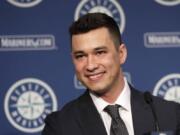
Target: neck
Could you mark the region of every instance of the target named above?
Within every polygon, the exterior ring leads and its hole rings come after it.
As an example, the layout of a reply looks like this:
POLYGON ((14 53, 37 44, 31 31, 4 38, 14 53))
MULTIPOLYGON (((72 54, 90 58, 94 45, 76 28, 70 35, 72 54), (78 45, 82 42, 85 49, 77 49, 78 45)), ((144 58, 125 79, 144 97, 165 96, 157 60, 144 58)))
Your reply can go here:
POLYGON ((109 90, 101 95, 99 95, 102 99, 111 104, 113 104, 117 99, 122 92, 125 85, 125 84, 123 77, 121 81, 119 82, 122 82, 117 84, 118 87, 116 87, 113 89, 109 90))

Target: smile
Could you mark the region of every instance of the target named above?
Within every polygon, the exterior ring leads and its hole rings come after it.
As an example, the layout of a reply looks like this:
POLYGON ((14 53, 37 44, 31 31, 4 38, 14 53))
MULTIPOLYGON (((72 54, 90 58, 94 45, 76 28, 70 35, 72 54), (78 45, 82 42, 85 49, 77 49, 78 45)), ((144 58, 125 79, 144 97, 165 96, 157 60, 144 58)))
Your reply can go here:
POLYGON ((105 72, 100 72, 102 73, 90 74, 92 75, 87 75, 87 78, 91 81, 97 81, 101 79, 103 77, 104 73, 105 72))

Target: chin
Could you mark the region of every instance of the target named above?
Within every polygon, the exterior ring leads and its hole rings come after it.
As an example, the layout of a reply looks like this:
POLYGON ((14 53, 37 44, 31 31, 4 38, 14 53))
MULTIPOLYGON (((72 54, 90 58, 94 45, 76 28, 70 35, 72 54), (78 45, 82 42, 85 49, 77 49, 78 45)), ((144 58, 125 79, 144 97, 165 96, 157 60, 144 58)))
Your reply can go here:
POLYGON ((91 88, 93 87, 89 88, 90 91, 100 96, 101 95, 102 95, 108 91, 107 89, 101 88, 91 88))

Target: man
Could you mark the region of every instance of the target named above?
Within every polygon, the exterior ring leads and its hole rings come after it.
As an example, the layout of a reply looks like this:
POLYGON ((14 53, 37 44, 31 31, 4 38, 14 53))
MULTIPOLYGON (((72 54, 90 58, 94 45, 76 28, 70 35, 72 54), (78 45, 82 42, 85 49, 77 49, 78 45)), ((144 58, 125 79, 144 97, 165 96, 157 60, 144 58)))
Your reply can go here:
POLYGON ((101 13, 89 13, 78 20, 71 25, 70 31, 72 46, 72 57, 77 77, 87 88, 87 91, 77 99, 69 103, 61 110, 53 113, 47 117, 45 121, 46 125, 41 135, 121 135, 142 135, 155 130, 168 131, 173 131, 180 135, 180 106, 176 103, 165 101, 156 97, 146 96, 142 93, 137 91, 127 83, 127 81, 124 77, 121 65, 125 63, 127 55, 127 50, 125 45, 122 41, 119 29, 115 21, 110 17, 101 13), (111 112, 115 112, 117 109, 116 118, 114 118, 111 112), (156 112, 152 114, 152 110, 156 112))

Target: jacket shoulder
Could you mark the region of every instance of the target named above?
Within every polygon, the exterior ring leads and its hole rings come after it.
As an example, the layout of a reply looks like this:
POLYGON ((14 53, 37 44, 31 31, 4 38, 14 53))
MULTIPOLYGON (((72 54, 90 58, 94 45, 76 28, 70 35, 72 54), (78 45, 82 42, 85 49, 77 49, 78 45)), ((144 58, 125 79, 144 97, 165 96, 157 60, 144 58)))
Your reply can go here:
POLYGON ((81 133, 80 127, 76 118, 75 111, 76 113, 76 109, 75 109, 77 105, 78 99, 76 99, 68 103, 60 110, 53 112, 46 117, 45 122, 45 126, 42 132, 42 135, 60 135, 58 134, 65 135, 71 135, 75 133, 76 133, 80 135, 81 133))
POLYGON ((77 105, 78 99, 74 99, 76 100, 73 100, 64 105, 60 110, 53 112, 46 117, 49 118, 53 119, 57 121, 59 120, 59 121, 63 122, 64 118, 67 122, 67 118, 71 118, 75 112, 76 107, 77 105))

